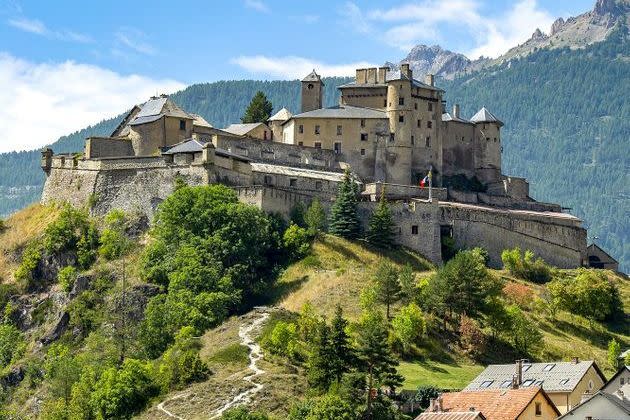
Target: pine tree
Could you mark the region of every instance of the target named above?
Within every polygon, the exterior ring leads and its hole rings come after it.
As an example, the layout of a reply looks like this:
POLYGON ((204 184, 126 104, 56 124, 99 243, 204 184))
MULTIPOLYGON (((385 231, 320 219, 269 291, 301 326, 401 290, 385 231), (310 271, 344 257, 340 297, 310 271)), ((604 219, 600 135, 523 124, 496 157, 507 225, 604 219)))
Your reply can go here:
POLYGON ((242 123, 257 123, 261 122, 264 123, 270 118, 273 107, 272 103, 270 102, 262 91, 258 91, 253 97, 244 114, 241 119, 242 123))
POLYGON ((318 327, 317 336, 313 343, 310 357, 307 365, 308 375, 308 381, 311 387, 323 391, 327 390, 335 379, 332 369, 333 364, 333 360, 335 356, 332 351, 331 340, 330 336, 331 332, 329 326, 323 320, 318 327))
POLYGON ((376 283, 378 300, 382 303, 386 305, 386 314, 388 321, 390 318, 390 306, 401 298, 401 289, 398 277, 398 270, 390 263, 384 260, 382 260, 378 267, 374 277, 376 283))
POLYGON ((391 249, 394 244, 394 224, 389 206, 386 201, 383 188, 379 202, 370 219, 368 233, 366 239, 372 244, 379 248, 386 249, 391 249))
POLYGON ((323 230, 325 225, 326 217, 325 211, 319 199, 315 198, 309 207, 304 215, 304 220, 307 226, 309 231, 312 235, 316 235, 323 230))
POLYGON ((336 198, 331 210, 329 225, 329 232, 337 236, 349 239, 353 239, 358 237, 360 229, 357 206, 358 187, 352 178, 349 170, 345 170, 344 176, 337 193, 336 198))
POLYGON ((405 304, 408 304, 414 300, 414 299, 419 293, 417 286, 416 278, 411 265, 407 264, 400 270, 399 277, 399 282, 401 289, 402 298, 405 304))
POLYGON ((331 372, 338 383, 340 383, 344 373, 348 372, 355 362, 355 358, 353 349, 350 343, 350 338, 346 331, 348 321, 343 318, 343 313, 341 307, 337 305, 335 316, 332 321, 330 338, 332 354, 333 356, 331 367, 331 372))

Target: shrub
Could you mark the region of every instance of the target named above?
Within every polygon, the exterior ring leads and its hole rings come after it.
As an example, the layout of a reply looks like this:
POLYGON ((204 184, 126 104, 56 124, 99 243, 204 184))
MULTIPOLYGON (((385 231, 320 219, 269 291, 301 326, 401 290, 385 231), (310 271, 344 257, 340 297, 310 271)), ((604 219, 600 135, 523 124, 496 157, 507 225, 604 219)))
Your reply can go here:
POLYGON ((58 282, 64 292, 70 292, 77 278, 78 273, 75 267, 71 266, 67 266, 58 271, 58 282))
POLYGON ((414 400, 419 403, 421 408, 424 409, 428 408, 430 404, 430 400, 437 398, 439 394, 439 390, 432 386, 419 386, 414 397, 414 400))
POLYGON ((460 341, 463 351, 471 357, 476 358, 483 354, 486 346, 486 336, 474 320, 466 316, 461 317, 459 328, 460 341))
POLYGON ((523 256, 519 247, 509 250, 504 250, 501 256, 504 266, 512 275, 536 283, 545 283, 552 279, 552 272, 550 267, 546 264, 542 258, 534 258, 533 252, 526 250, 523 256))
POLYGON ((158 367, 158 374, 163 391, 167 392, 172 389, 180 388, 187 384, 205 379, 208 375, 209 371, 206 365, 199 357, 199 350, 201 346, 198 338, 194 338, 195 330, 193 327, 183 327, 176 336, 174 344, 164 353, 158 367))
POLYGON ((115 209, 109 212, 104 218, 105 226, 102 232, 100 240, 99 254, 108 260, 112 260, 120 257, 129 249, 129 241, 125 233, 125 229, 127 221, 125 214, 123 211, 115 209))
POLYGON ((289 254, 291 259, 299 259, 304 257, 309 253, 311 245, 311 239, 307 230, 293 223, 284 231, 283 239, 283 243, 289 254))
POLYGON ((307 226, 305 220, 305 214, 306 210, 304 206, 301 202, 297 202, 290 210, 289 218, 290 222, 304 228, 307 226))
POLYGON ((529 308, 532 304, 534 298, 533 291, 530 287, 519 283, 513 282, 507 282, 503 288, 503 294, 510 302, 515 304, 524 309, 529 308))
POLYGON ((406 306, 403 306, 397 314, 392 320, 392 330, 396 339, 402 346, 403 353, 407 353, 412 345, 417 343, 420 338, 426 333, 426 323, 424 315, 419 307, 414 302, 406 306))
POLYGON ((609 341, 608 346, 608 350, 607 359, 609 364, 612 369, 616 371, 619 367, 619 357, 621 354, 621 346, 614 337, 613 339, 609 341))
POLYGON ((89 225, 88 215, 86 211, 76 209, 66 203, 63 207, 58 217, 53 223, 49 224, 45 230, 44 249, 49 253, 54 253, 69 250, 75 250, 79 241, 88 229, 89 225))
POLYGON ((4 232, 7 228, 7 224, 6 224, 5 220, 0 218, 0 234, 4 232))
POLYGON ((316 235, 323 231, 325 227, 326 221, 326 214, 324 209, 319 199, 315 198, 311 203, 304 215, 304 220, 308 229, 310 234, 316 235))
POLYGON ((293 358, 299 354, 297 338, 298 337, 296 324, 290 323, 282 321, 277 322, 268 338, 265 341, 264 345, 269 351, 275 354, 293 358))
POLYGON ((29 244, 23 252, 20 264, 16 270, 14 276, 17 281, 26 289, 30 288, 34 279, 33 276, 36 269, 42 257, 42 248, 40 244, 35 242, 29 244))
POLYGON ((253 412, 249 411, 246 407, 242 407, 233 408, 223 413, 221 419, 226 420, 269 420, 269 417, 265 414, 258 412, 253 412))
POLYGON ((526 355, 543 345, 543 336, 538 327, 535 323, 528 319, 521 309, 515 305, 509 305, 506 309, 509 321, 509 329, 507 333, 510 340, 514 348, 522 354, 526 355))
POLYGON ((23 354, 26 345, 22 334, 14 325, 2 324, 0 327, 0 368, 4 368, 12 363, 11 362, 18 358, 23 354))
POLYGON ((622 305, 618 288, 615 283, 607 278, 605 274, 596 270, 579 269, 576 278, 556 279, 549 283, 547 287, 552 299, 557 302, 559 307, 568 311, 574 314, 583 316, 591 321, 597 320, 601 321, 613 318, 621 311, 622 305))

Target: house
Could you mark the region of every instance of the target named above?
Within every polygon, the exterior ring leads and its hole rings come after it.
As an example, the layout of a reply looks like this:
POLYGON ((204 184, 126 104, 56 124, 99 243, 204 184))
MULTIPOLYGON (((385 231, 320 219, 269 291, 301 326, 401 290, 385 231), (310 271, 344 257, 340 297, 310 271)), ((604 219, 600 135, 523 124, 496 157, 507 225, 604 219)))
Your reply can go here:
POLYGON ((426 412, 419 415, 415 420, 486 420, 482 413, 478 411, 463 411, 461 412, 426 412))
POLYGON ((530 363, 526 360, 519 360, 514 364, 490 365, 463 390, 466 391, 474 391, 492 389, 508 389, 514 386, 519 388, 542 387, 561 413, 565 413, 579 404, 584 393, 595 393, 606 383, 606 379, 601 371, 594 361, 580 361, 576 358, 569 362, 530 363))
MULTIPOLYGON (((416 418, 424 420, 434 417, 422 416, 426 414, 441 413, 457 415, 467 412, 473 413, 478 412, 487 420, 510 420, 533 419, 548 420, 555 419, 561 414, 549 397, 542 388, 536 387, 527 388, 489 389, 485 390, 444 393, 435 400, 426 412, 416 418)), ((441 417, 445 420, 450 417, 441 417)))
POLYGON ((272 136, 270 128, 266 124, 262 123, 244 123, 242 124, 232 124, 222 130, 229 133, 240 136, 245 136, 255 138, 262 140, 272 140, 272 136))
POLYGON ((630 366, 623 366, 614 376, 609 379, 607 383, 603 386, 601 390, 606 393, 610 394, 614 394, 620 389, 626 386, 630 385, 630 366))
POLYGON ((619 270, 619 264, 617 260, 616 260, 597 245, 594 243, 587 247, 587 255, 589 267, 593 268, 602 269, 607 269, 612 270, 616 272, 619 270))
POLYGON ((580 404, 570 410, 559 418, 566 420, 626 420, 630 419, 630 400, 623 394, 617 394, 613 395, 605 392, 599 391, 595 395, 588 397, 580 404))
POLYGON ((272 140, 276 141, 283 142, 283 124, 287 121, 292 117, 292 113, 286 108, 282 108, 282 109, 270 117, 267 121, 268 125, 271 129, 272 133, 272 140))

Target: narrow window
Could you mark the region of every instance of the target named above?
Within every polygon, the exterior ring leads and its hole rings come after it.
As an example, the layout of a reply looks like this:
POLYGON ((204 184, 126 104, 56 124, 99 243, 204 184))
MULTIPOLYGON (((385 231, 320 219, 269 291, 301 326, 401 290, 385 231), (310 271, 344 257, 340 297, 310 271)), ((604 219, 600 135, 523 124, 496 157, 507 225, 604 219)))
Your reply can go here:
POLYGON ((317 135, 321 134, 320 133, 320 127, 319 125, 315 125, 314 132, 317 135))
POLYGON ((541 416, 542 414, 542 404, 540 402, 536 402, 535 405, 535 415, 537 416, 541 416))
POLYGON ((298 131, 301 135, 304 131, 304 129, 303 125, 299 125, 298 130, 298 131))
POLYGON ((266 129, 263 133, 263 140, 267 140, 267 132, 266 129))
POLYGON ((411 143, 412 145, 415 144, 415 140, 413 134, 411 137, 411 143))
POLYGON ((360 125, 361 127, 365 127, 365 119, 361 119, 360 121, 360 125))
POLYGON ((427 128, 432 128, 432 121, 427 121, 427 128))
POLYGON ((365 156, 365 149, 361 148, 363 149, 360 149, 360 154, 363 156, 365 156))
POLYGON ((399 105, 402 105, 400 106, 404 105, 404 97, 400 97, 399 100, 399 105))
POLYGON ((183 131, 187 130, 186 129, 186 120, 180 120, 179 123, 179 129, 183 131))
POLYGON ((623 385, 624 385, 625 379, 626 378, 622 377, 620 379, 620 384, 623 385))
POLYGON ((417 127, 420 128, 421 126, 421 121, 419 118, 417 121, 417 127))
POLYGON ((414 109, 417 110, 418 108, 418 104, 416 103, 418 102, 414 103, 414 109))
POLYGON ((322 182, 320 181, 316 181, 315 184, 315 189, 317 190, 321 190, 322 188, 322 182))
POLYGON ((337 125, 337 133, 338 137, 340 135, 342 135, 342 125, 337 125))
POLYGON ((383 101, 383 107, 387 107, 387 101, 385 98, 383 101))
POLYGON ((297 185, 297 179, 295 178, 291 178, 289 181, 289 186, 292 187, 296 187, 297 185))
POLYGON ((341 153, 341 142, 335 142, 334 145, 334 150, 337 154, 341 153))
POLYGON ((264 178, 264 184, 267 185, 272 185, 273 183, 272 177, 268 175, 265 175, 264 178))
POLYGON ((431 146, 431 137, 429 136, 426 137, 425 146, 428 148, 432 147, 431 146))
POLYGON ((314 147, 320 149, 321 149, 321 142, 314 142, 314 147))
POLYGON ((361 133, 360 138, 361 141, 367 141, 368 139, 368 134, 366 133, 361 133))
POLYGON ((401 123, 404 123, 404 117, 403 115, 399 115, 398 121, 401 123))
POLYGON ((429 112, 433 111, 433 105, 430 101, 428 104, 428 110, 429 112))
POLYGON ((411 229, 411 233, 414 235, 417 235, 418 233, 418 225, 412 225, 411 229))
POLYGON ((497 138, 495 136, 494 140, 495 144, 497 142, 497 138))
POLYGON ((394 142, 395 140, 395 133, 391 132, 390 131, 390 136, 389 140, 390 142, 394 142))

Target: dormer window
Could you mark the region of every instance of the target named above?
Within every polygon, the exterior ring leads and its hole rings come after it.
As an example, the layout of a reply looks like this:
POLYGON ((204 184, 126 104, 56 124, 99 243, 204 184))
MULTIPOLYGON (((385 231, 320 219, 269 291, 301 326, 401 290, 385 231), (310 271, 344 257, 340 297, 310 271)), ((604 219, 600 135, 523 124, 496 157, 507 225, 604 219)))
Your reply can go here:
POLYGON ((186 129, 186 120, 180 120, 179 123, 179 128, 181 131, 185 131, 186 129))

